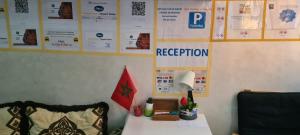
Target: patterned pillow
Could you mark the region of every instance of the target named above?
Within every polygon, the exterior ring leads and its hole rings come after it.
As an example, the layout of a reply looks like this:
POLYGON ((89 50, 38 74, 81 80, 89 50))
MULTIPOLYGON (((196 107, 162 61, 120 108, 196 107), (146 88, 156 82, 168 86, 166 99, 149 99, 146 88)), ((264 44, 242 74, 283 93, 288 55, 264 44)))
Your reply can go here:
POLYGON ((20 135, 21 133, 21 120, 22 116, 21 114, 22 102, 18 102, 20 101, 11 103, 0 104, 0 133, 4 135, 20 135))
POLYGON ((107 113, 109 108, 107 104, 103 102, 95 104, 89 105, 72 106, 52 105, 47 105, 38 103, 30 102, 26 102, 26 113, 29 121, 28 128, 30 135, 107 135, 107 113))

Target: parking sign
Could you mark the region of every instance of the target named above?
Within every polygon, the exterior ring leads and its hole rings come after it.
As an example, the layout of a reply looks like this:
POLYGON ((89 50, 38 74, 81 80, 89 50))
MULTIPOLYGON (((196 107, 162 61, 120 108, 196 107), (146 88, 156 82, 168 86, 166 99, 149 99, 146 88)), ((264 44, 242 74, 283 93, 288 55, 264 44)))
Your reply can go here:
POLYGON ((203 29, 205 28, 206 14, 205 12, 190 12, 189 15, 189 28, 194 29, 203 29))

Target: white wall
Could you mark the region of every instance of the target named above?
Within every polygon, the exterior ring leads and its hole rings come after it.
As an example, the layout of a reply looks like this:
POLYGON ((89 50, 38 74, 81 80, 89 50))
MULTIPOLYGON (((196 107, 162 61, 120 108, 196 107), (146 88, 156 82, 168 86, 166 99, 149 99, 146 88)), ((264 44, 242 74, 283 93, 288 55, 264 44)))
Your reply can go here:
POLYGON ((126 111, 110 99, 111 96, 123 70, 125 65, 128 65, 128 69, 134 78, 139 91, 137 95, 138 99, 145 99, 149 96, 151 96, 152 90, 151 81, 152 83, 152 57, 140 57, 142 58, 132 57, 126 57, 86 56, 53 54, 22 52, 0 52, 0 103, 16 101, 17 100, 30 100, 50 104, 63 104, 67 105, 82 104, 89 104, 101 101, 104 101, 108 103, 110 107, 109 114, 109 129, 115 128, 121 126, 125 123, 126 111))
POLYGON ((218 43, 214 44, 212 66, 212 77, 210 95, 209 97, 201 100, 202 108, 206 115, 214 135, 228 135, 237 130, 237 107, 236 96, 238 92, 244 89, 250 89, 262 91, 282 91, 286 92, 293 91, 300 92, 300 79, 299 75, 300 69, 300 48, 299 43, 295 42, 294 43, 288 42, 273 42, 265 43, 261 42, 253 43, 242 43, 239 42, 235 43, 218 43))
MULTIPOLYGON (((135 80, 140 92, 136 95, 138 104, 152 94, 152 65, 153 61, 151 57, 84 56, 74 55, 53 54, 30 52, 0 52, 0 103, 18 100, 31 100, 51 104, 87 104, 105 100, 110 105, 109 118, 109 130, 124 124, 126 115, 126 111, 109 99, 116 85, 125 65, 127 65, 135 80)), ((212 77, 209 97, 197 99, 201 111, 204 112, 214 135, 228 135, 237 129, 237 119, 236 94, 243 89, 251 89, 269 91, 300 91, 300 79, 299 75, 300 69, 300 47, 298 42, 273 42, 267 43, 260 42, 256 43, 216 43, 213 48, 212 71, 211 70, 212 77)))

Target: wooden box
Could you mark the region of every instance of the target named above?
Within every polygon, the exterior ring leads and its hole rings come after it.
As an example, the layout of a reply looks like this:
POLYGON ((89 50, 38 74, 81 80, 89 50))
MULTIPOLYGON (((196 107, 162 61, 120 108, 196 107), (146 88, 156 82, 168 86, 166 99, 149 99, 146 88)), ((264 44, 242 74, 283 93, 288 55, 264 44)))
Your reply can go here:
POLYGON ((178 114, 170 114, 170 112, 178 112, 179 107, 178 103, 178 99, 153 99, 153 106, 154 112, 152 118, 152 120, 169 121, 175 121, 180 119, 178 114))

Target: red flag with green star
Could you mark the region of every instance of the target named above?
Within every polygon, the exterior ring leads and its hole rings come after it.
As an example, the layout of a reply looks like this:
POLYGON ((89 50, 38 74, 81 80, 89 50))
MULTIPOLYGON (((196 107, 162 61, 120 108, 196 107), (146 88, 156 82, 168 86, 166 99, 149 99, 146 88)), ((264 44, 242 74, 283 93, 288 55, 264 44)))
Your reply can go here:
POLYGON ((137 91, 137 90, 126 67, 125 68, 119 81, 112 95, 111 99, 118 103, 120 105, 127 109, 129 112, 134 96, 137 91))

